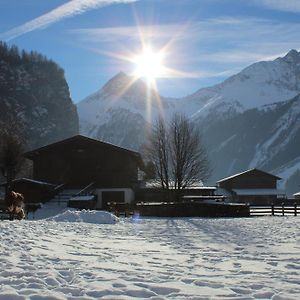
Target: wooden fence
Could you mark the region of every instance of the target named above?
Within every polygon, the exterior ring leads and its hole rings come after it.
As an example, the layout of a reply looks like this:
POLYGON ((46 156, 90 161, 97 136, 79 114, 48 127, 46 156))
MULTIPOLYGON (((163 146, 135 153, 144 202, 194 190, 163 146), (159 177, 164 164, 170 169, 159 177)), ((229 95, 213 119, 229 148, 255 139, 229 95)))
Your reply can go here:
POLYGON ((291 216, 291 215, 295 216, 300 215, 300 205, 298 204, 290 205, 284 204, 282 205, 263 205, 265 206, 257 205, 250 205, 250 216, 291 216))

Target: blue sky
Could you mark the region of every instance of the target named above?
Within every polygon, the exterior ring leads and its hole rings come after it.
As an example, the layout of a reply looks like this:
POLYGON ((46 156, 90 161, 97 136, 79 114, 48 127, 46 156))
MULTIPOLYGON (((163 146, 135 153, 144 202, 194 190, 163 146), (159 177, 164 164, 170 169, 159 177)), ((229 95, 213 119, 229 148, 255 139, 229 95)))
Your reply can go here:
POLYGON ((167 51, 164 61, 165 66, 181 71, 179 75, 157 80, 160 94, 166 96, 180 97, 194 92, 200 88, 218 83, 252 63, 261 60, 268 60, 283 55, 291 49, 300 49, 300 0, 136 0, 74 0, 70 1, 60 0, 0 0, 0 39, 28 50, 35 50, 54 60, 64 69, 73 100, 77 102, 97 90, 119 71, 130 73, 135 69, 133 64, 118 57, 141 52, 140 31, 148 44, 158 50, 167 45, 167 51))

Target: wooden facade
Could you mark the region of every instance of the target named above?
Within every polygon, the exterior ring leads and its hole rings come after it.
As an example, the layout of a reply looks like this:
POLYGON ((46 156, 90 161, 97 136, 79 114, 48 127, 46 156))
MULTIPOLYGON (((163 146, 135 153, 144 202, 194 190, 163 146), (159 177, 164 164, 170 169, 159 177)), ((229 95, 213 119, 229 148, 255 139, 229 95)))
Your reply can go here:
MULTIPOLYGON (((167 201, 165 200, 172 201, 176 201, 176 199, 178 191, 174 189, 166 190, 165 190, 160 187, 141 187, 137 192, 136 197, 136 201, 143 202, 148 202, 167 201)), ((182 195, 181 196, 181 197, 186 196, 199 196, 208 197, 214 198, 216 188, 214 187, 192 187, 188 188, 183 189, 185 190, 181 190, 182 195)))
POLYGON ((280 180, 280 178, 269 173, 256 169, 252 169, 247 171, 240 173, 234 175, 223 179, 217 182, 219 187, 224 188, 229 190, 234 189, 277 189, 277 180, 280 180))
POLYGON ((33 179, 58 184, 64 184, 71 188, 80 188, 85 186, 94 181, 96 188, 110 188, 133 187, 137 184, 138 176, 138 167, 141 163, 141 159, 139 153, 80 135, 77 135, 72 137, 29 152, 25 153, 25 157, 33 161, 33 179))
POLYGON ((217 184, 220 190, 223 189, 226 195, 230 195, 229 197, 231 201, 236 202, 254 204, 269 204, 276 203, 279 196, 283 196, 281 191, 277 190, 277 181, 282 179, 274 175, 261 170, 255 169, 250 170, 236 174, 218 181, 217 184))
POLYGON ((210 203, 194 202, 172 202, 168 203, 138 203, 135 208, 140 216, 153 217, 211 217, 215 218, 220 217, 249 217, 250 215, 249 206, 242 204, 210 203))

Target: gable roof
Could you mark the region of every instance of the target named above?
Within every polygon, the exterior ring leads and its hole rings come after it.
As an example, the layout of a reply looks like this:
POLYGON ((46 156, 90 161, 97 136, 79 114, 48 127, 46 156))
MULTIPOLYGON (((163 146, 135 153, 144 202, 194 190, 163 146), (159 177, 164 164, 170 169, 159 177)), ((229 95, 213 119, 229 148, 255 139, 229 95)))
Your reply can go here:
POLYGON ((217 183, 219 183, 223 182, 228 181, 237 177, 245 175, 250 173, 257 172, 261 173, 268 176, 275 178, 276 180, 280 180, 281 178, 277 176, 266 172, 255 168, 254 168, 243 172, 235 174, 217 181, 217 183))
POLYGON ((250 188, 252 189, 233 189, 233 192, 240 196, 251 196, 255 195, 258 196, 262 196, 281 195, 285 195, 285 191, 274 188, 276 189, 267 189, 269 188, 264 189, 262 188, 256 189, 250 188))
MULTIPOLYGON (((36 186, 45 187, 51 187, 53 188, 57 186, 58 185, 42 181, 35 180, 28 178, 26 178, 22 177, 24 178, 19 178, 12 180, 12 183, 24 183, 36 186)), ((8 183, 6 182, 2 182, 4 183, 0 183, 0 187, 3 186, 4 186, 8 183)))
POLYGON ((50 150, 55 148, 58 146, 64 145, 76 141, 81 141, 87 143, 93 144, 99 146, 99 145, 116 150, 117 151, 123 152, 133 156, 138 159, 140 158, 140 154, 138 152, 124 148, 120 147, 116 145, 105 142, 98 140, 82 135, 76 135, 69 138, 52 143, 36 149, 30 151, 23 154, 25 158, 32 159, 36 156, 37 156, 42 152, 50 150))

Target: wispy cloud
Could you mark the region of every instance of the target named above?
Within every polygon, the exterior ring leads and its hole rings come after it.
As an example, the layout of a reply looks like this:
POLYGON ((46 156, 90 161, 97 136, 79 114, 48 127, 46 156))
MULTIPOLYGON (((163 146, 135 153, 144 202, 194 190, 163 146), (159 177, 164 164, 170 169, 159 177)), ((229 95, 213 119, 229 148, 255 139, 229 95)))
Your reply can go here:
POLYGON ((262 20, 254 19, 247 20, 240 18, 230 18, 232 17, 224 18, 212 19, 205 20, 205 21, 189 23, 181 23, 142 25, 115 27, 87 28, 70 30, 70 32, 79 35, 83 39, 91 41, 99 41, 100 37, 102 42, 110 42, 119 41, 124 38, 132 40, 139 40, 142 34, 144 39, 153 41, 170 39, 175 37, 176 40, 180 40, 193 38, 197 40, 202 38, 204 35, 209 36, 213 32, 221 35, 226 31, 226 27, 231 26, 238 26, 246 24, 260 21, 262 20), (225 29, 220 32, 220 31, 223 27, 225 29))
POLYGON ((83 39, 91 41, 99 41, 99 37, 102 43, 119 41, 123 39, 131 40, 136 41, 140 39, 140 34, 142 34, 143 38, 151 40, 165 39, 170 38, 170 32, 175 32, 180 29, 180 25, 176 24, 171 24, 169 25, 157 25, 133 26, 114 27, 94 28, 90 28, 78 29, 70 30, 70 32, 79 36, 83 39))
POLYGON ((81 40, 87 42, 82 44, 88 45, 93 49, 103 49, 103 54, 113 48, 116 52, 124 51, 124 45, 133 48, 125 50, 131 51, 136 49, 142 32, 143 39, 153 44, 163 45, 172 40, 172 45, 169 50, 175 55, 177 63, 182 60, 186 62, 201 61, 228 64, 244 65, 261 60, 269 60, 279 56, 293 48, 300 49, 299 35, 300 29, 300 23, 278 22, 266 19, 250 18, 225 18, 211 19, 185 24, 168 24, 118 27, 93 28, 77 29, 70 31, 81 40), (180 33, 175 36, 174 33, 180 33))
POLYGON ((52 24, 53 24, 67 18, 82 14, 90 10, 99 8, 114 4, 135 2, 139 0, 72 0, 54 9, 47 13, 25 23, 1 34, 0 33, 0 38, 7 41, 15 38, 22 35, 35 30, 45 28, 52 24))
POLYGON ((299 13, 300 11, 300 1, 298 0, 252 0, 258 5, 263 6, 271 9, 283 11, 294 12, 299 13))
POLYGON ((225 78, 236 73, 253 63, 264 60, 272 60, 280 56, 284 56, 290 49, 300 49, 299 37, 300 23, 294 22, 292 23, 260 18, 230 17, 221 18, 182 23, 177 23, 116 27, 88 28, 74 29, 69 33, 73 35, 75 43, 101 56, 109 57, 109 64, 111 68, 115 62, 116 73, 120 68, 129 73, 132 67, 130 62, 126 61, 126 56, 135 54, 140 50, 142 34, 143 40, 153 45, 154 49, 159 49, 165 45, 169 45, 164 61, 165 66, 173 70, 181 70, 167 78, 181 78, 203 80, 218 78, 225 78))

